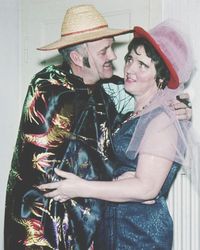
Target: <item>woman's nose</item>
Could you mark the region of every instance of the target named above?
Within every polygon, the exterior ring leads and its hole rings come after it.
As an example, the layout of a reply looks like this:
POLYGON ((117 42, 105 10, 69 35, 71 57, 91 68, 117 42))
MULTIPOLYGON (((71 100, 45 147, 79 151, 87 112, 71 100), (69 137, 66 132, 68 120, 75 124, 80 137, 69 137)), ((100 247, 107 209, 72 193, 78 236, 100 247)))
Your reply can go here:
POLYGON ((131 62, 133 63, 128 64, 126 68, 126 72, 129 73, 135 73, 137 70, 137 64, 135 62, 131 62))

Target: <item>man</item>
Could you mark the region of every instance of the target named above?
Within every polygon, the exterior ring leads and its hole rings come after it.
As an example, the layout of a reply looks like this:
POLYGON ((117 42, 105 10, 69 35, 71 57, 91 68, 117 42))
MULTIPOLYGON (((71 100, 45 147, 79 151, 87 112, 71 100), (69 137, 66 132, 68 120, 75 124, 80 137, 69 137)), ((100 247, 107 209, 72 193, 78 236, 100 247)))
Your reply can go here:
MULTIPOLYGON (((64 59, 63 66, 49 66, 36 74, 29 86, 23 109, 19 132, 8 182, 6 205, 5 230, 5 250, 36 249, 87 249, 92 246, 93 236, 98 222, 101 216, 101 205, 100 201, 89 199, 81 199, 71 200, 66 203, 59 203, 59 196, 53 200, 44 198, 43 194, 35 187, 41 184, 59 180, 54 172, 55 167, 73 173, 87 179, 110 179, 112 175, 112 169, 106 156, 112 157, 112 148, 107 146, 112 143, 111 133, 119 120, 119 116, 111 99, 104 90, 101 84, 97 82, 102 79, 108 79, 119 84, 124 82, 119 77, 113 76, 112 61, 117 58, 112 48, 113 37, 130 32, 131 30, 110 29, 104 19, 92 5, 80 5, 68 9, 64 18, 61 33, 61 39, 39 50, 49 50, 58 49, 64 59)), ((183 114, 186 110, 178 111, 183 114)))

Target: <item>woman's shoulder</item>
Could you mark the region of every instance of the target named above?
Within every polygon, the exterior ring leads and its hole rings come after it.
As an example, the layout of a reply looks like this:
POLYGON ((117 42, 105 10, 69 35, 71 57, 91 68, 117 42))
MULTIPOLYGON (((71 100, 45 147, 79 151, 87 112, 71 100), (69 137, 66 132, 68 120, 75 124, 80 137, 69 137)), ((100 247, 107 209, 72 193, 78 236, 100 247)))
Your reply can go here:
POLYGON ((149 122, 146 128, 146 133, 148 133, 155 137, 155 136, 160 140, 164 139, 166 140, 170 138, 172 138, 176 139, 177 135, 177 130, 176 126, 177 120, 176 116, 171 111, 170 113, 166 112, 167 111, 161 108, 160 108, 154 111, 153 110, 154 116, 152 113, 152 117, 149 120, 149 122))
POLYGON ((158 108, 157 108, 153 110, 149 113, 150 118, 149 121, 149 125, 152 126, 156 125, 159 126, 164 126, 166 124, 173 123, 171 122, 175 119, 175 115, 171 113, 170 115, 166 110, 161 107, 160 107, 158 108))

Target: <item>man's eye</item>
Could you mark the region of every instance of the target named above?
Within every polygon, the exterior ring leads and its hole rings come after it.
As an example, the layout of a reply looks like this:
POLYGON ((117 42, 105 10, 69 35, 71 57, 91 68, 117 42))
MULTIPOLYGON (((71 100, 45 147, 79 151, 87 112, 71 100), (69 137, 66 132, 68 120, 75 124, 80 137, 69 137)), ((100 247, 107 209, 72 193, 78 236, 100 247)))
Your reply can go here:
POLYGON ((105 55, 106 54, 106 50, 104 50, 100 51, 101 56, 102 55, 105 55))

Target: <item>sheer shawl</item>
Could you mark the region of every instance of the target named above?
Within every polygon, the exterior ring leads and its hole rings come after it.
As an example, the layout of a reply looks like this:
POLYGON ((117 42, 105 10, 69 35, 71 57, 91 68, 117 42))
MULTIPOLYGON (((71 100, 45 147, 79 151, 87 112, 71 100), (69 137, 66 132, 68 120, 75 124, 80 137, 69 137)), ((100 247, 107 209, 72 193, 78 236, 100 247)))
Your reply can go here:
POLYGON ((143 153, 164 158, 182 165, 183 170, 192 181, 199 192, 199 187, 198 183, 200 179, 199 167, 198 165, 200 161, 200 141, 192 126, 191 122, 186 120, 178 120, 173 109, 169 104, 171 100, 175 99, 177 95, 181 93, 182 88, 174 90, 166 88, 163 90, 159 90, 157 94, 152 99, 148 107, 144 109, 139 119, 126 152, 128 157, 131 159, 135 159, 137 155, 143 153))

